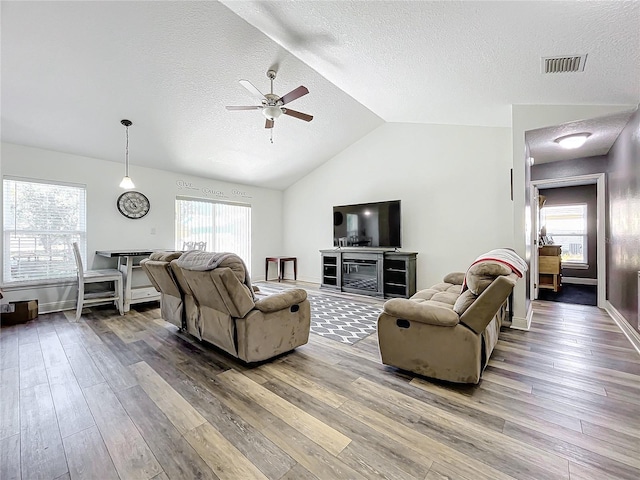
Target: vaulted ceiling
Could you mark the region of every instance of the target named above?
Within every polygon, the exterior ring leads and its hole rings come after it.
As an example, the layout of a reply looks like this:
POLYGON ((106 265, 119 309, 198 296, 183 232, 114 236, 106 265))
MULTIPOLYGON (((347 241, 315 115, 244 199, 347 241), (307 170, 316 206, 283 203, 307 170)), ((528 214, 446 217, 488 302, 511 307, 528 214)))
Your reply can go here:
POLYGON ((223 2, 12 2, 2 1, 1 127, 3 141, 121 162, 124 156, 124 131, 120 119, 132 119, 130 157, 133 168, 138 165, 272 188, 285 188, 386 121, 510 127, 511 104, 638 104, 640 93, 640 2, 614 2, 353 1, 223 2), (273 89, 279 96, 303 84, 311 93, 290 103, 290 108, 314 115, 310 124, 285 115, 276 121, 272 145, 260 111, 228 112, 224 105, 255 105, 254 99, 237 81, 249 79, 261 92, 269 92, 268 68, 278 70, 273 89), (541 74, 541 56, 588 54, 584 73, 541 74))

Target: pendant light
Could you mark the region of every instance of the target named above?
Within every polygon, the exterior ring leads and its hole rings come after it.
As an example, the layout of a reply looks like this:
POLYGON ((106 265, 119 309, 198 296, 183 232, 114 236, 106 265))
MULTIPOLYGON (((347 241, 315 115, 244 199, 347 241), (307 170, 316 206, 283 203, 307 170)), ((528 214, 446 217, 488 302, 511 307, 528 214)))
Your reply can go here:
POLYGON ((120 187, 124 189, 132 189, 136 187, 133 182, 129 176, 129 132, 128 130, 132 123, 130 120, 124 119, 120 123, 125 126, 126 134, 125 164, 125 175, 120 183, 120 187))

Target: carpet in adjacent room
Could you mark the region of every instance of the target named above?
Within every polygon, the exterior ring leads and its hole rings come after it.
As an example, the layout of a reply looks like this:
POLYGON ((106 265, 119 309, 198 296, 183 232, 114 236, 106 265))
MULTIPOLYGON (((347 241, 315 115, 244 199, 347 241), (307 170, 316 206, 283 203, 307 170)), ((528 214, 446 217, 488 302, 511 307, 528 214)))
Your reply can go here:
POLYGON ((597 286, 593 285, 563 284, 559 292, 553 292, 552 290, 540 289, 538 299, 563 303, 597 306, 597 286))

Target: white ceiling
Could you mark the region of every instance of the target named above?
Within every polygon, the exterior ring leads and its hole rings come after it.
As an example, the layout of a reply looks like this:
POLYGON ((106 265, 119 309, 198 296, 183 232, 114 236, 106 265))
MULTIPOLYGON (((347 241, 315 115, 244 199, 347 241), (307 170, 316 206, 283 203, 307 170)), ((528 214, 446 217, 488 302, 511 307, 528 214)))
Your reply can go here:
POLYGON ((629 111, 616 114, 568 123, 529 131, 525 132, 525 138, 529 148, 530 156, 534 158, 536 164, 595 156, 606 155, 630 118, 634 111, 629 111), (589 133, 590 135, 584 145, 576 149, 565 149, 554 140, 560 137, 578 133, 589 133))
POLYGON ((496 126, 510 126, 511 104, 637 104, 640 99, 640 2, 616 2, 346 1, 224 2, 2 2, 2 141, 117 161, 124 160, 124 131, 119 119, 128 118, 134 122, 130 130, 132 174, 139 165, 282 190, 385 121, 496 126), (268 91, 267 68, 277 66, 276 93, 281 95, 302 84, 309 88, 310 94, 291 103, 291 108, 314 115, 310 124, 287 116, 277 120, 272 146, 260 111, 227 112, 224 105, 253 105, 253 99, 237 82, 246 78, 263 91, 268 91), (589 54, 584 73, 541 75, 540 56, 589 54))

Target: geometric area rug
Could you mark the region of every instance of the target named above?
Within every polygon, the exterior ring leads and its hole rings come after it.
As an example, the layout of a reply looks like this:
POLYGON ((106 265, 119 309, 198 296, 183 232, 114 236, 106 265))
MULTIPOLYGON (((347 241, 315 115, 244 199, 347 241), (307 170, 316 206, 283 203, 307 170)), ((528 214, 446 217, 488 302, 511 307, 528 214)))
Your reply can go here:
MULTIPOLYGON (((339 298, 335 296, 307 290, 308 298, 311 305, 311 324, 310 331, 315 334, 343 343, 352 345, 376 331, 377 317, 382 310, 381 306, 373 305, 348 299, 339 298)), ((260 283, 258 285, 261 291, 268 294, 282 291, 291 288, 301 288, 297 287, 260 283)))

